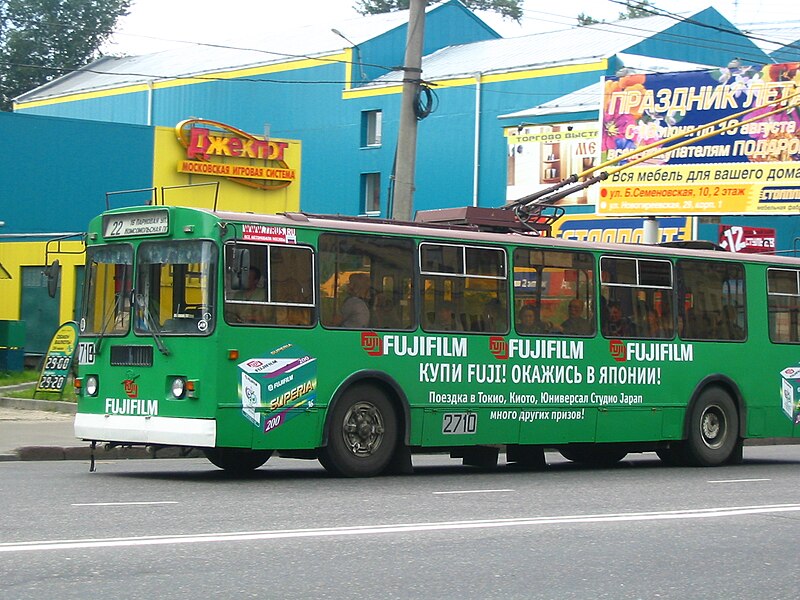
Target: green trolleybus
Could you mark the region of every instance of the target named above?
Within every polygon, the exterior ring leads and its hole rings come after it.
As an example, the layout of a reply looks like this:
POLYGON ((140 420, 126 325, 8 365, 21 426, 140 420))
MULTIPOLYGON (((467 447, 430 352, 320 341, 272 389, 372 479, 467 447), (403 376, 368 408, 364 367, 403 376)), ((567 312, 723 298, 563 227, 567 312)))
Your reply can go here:
POLYGON ((317 459, 331 472, 346 476, 373 476, 389 471, 409 471, 413 452, 448 452, 470 464, 490 466, 502 451, 508 462, 533 467, 544 464, 544 448, 559 450, 569 460, 590 464, 612 464, 631 452, 653 451, 670 463, 711 466, 740 461, 745 438, 800 437, 800 260, 661 246, 589 245, 523 233, 428 223, 409 223, 301 214, 259 215, 162 206, 108 210, 90 223, 87 241, 85 296, 80 324, 76 437, 111 444, 199 448, 219 468, 241 473, 261 466, 271 455, 317 459))

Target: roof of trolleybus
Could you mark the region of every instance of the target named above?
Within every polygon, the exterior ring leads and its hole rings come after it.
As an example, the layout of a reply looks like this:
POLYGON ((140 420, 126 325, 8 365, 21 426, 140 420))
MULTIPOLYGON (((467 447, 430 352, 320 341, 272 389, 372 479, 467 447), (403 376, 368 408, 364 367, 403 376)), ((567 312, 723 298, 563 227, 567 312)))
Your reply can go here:
POLYGON ((480 231, 469 226, 443 225, 402 221, 378 220, 367 217, 362 218, 300 213, 262 214, 206 211, 202 209, 196 209, 213 215, 222 221, 261 224, 273 226, 323 230, 356 231, 367 234, 382 234, 445 239, 462 242, 489 243, 520 245, 530 245, 553 248, 607 252, 632 252, 666 256, 709 259, 772 264, 777 263, 800 266, 800 258, 775 255, 741 254, 708 249, 692 249, 670 246, 635 244, 592 243, 512 232, 492 232, 480 231))
MULTIPOLYGON (((224 223, 261 224, 276 227, 321 230, 354 231, 361 233, 447 239, 457 242, 491 243, 603 252, 644 253, 669 257, 704 258, 708 259, 796 266, 800 265, 800 257, 783 256, 772 254, 742 254, 717 250, 641 244, 590 243, 511 231, 507 232, 485 231, 472 226, 405 221, 336 215, 313 214, 300 212, 269 214, 218 211, 202 208, 172 206, 163 208, 186 215, 193 213, 202 214, 224 223)), ((102 214, 107 215, 153 210, 152 206, 113 209, 102 214)), ((165 236, 130 236, 125 239, 157 240, 165 236)), ((223 236, 223 240, 242 239, 242 233, 240 229, 233 235, 223 236)), ((123 241, 123 239, 104 239, 107 243, 123 241)), ((96 220, 99 229, 102 218, 101 214, 96 220)), ((91 243, 100 242, 90 236, 91 243)), ((259 239, 247 240, 257 243, 259 239)))

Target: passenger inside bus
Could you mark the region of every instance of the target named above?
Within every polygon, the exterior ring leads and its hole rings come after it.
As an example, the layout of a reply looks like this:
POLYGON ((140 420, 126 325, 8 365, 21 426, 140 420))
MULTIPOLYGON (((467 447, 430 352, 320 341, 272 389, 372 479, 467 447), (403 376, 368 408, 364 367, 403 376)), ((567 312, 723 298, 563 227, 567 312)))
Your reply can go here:
POLYGON ((478 323, 479 331, 499 333, 507 331, 507 326, 506 309, 503 303, 497 298, 493 298, 485 303, 483 312, 478 323))
POLYGON ((563 333, 571 335, 589 335, 593 333, 593 329, 591 321, 583 316, 585 304, 580 298, 574 298, 569 302, 568 309, 568 318, 562 322, 561 326, 563 333))
POLYGON ((449 302, 441 302, 437 308, 433 319, 427 328, 433 331, 462 331, 463 329, 455 312, 455 306, 449 302))
POLYGON ((651 307, 647 307, 645 310, 645 321, 639 329, 640 335, 644 337, 655 338, 665 338, 671 336, 671 331, 669 331, 655 309, 651 307))
POLYGON ((522 306, 517 313, 518 321, 516 326, 518 333, 548 333, 552 332, 553 328, 551 323, 541 321, 536 312, 535 307, 527 304, 522 306))
POLYGON ((603 324, 603 334, 609 337, 630 337, 636 335, 636 328, 629 318, 623 316, 622 308, 619 302, 614 301, 608 303, 608 317, 603 324))
POLYGON ((347 288, 348 296, 342 305, 339 315, 335 316, 334 325, 346 328, 364 329, 369 327, 370 319, 370 312, 368 301, 370 290, 370 283, 369 276, 365 273, 355 272, 350 275, 347 288))

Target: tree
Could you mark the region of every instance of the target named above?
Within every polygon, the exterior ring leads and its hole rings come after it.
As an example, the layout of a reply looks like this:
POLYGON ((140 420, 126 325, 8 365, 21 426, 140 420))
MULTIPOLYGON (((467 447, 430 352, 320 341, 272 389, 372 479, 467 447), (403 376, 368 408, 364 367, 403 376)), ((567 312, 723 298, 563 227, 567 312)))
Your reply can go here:
MULTIPOLYGON (((655 6, 648 0, 630 0, 625 4, 626 9, 625 12, 619 12, 618 20, 634 19, 652 16, 659 13, 654 12, 655 6)), ((578 26, 585 26, 603 22, 596 19, 584 13, 580 13, 577 18, 578 26)))
POLYGON ((596 19, 584 13, 580 13, 577 18, 578 26, 587 26, 601 22, 596 19))
POLYGON ((655 8, 649 0, 639 0, 635 1, 626 2, 626 12, 619 12, 619 20, 634 19, 653 16, 655 14, 654 9, 655 8))
MULTIPOLYGON (((491 10, 515 21, 519 22, 522 16, 522 5, 525 0, 461 0, 467 7, 474 10, 491 10)), ((373 14, 379 14, 409 9, 410 0, 357 0, 354 9, 362 15, 373 14)), ((429 0, 429 4, 432 4, 442 0, 429 0)))
POLYGON ((0 0, 0 110, 10 110, 13 98, 82 66, 99 56, 99 47, 113 32, 119 18, 127 14, 131 0, 0 0))

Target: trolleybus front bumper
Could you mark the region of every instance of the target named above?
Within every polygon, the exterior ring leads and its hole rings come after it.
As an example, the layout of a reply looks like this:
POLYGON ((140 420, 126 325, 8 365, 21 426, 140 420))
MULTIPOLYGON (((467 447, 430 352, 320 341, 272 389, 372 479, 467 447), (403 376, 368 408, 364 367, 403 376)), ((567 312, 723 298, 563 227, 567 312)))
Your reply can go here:
POLYGON ((102 441, 137 444, 186 446, 191 447, 214 447, 216 442, 216 421, 212 419, 184 418, 149 416, 135 416, 77 413, 74 424, 74 431, 77 438, 93 441, 102 441))

